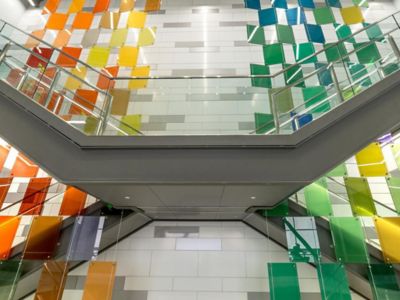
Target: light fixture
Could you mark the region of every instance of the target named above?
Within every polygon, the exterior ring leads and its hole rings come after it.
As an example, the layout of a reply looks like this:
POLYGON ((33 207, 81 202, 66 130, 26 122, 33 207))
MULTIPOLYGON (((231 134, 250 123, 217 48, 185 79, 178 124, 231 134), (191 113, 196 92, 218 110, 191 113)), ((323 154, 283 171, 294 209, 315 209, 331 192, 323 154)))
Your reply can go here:
POLYGON ((254 196, 249 197, 253 200, 257 198, 254 196))
POLYGON ((130 196, 125 196, 124 199, 129 200, 130 198, 130 196))

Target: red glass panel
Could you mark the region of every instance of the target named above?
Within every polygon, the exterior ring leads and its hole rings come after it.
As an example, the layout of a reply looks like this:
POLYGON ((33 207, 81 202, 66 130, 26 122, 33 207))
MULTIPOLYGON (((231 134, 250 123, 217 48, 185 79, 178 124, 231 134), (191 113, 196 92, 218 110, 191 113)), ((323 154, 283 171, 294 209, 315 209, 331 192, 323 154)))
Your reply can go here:
POLYGON ((69 112, 70 114, 79 115, 89 115, 89 111, 93 111, 97 99, 98 93, 97 91, 91 90, 78 89, 75 94, 74 101, 74 102, 78 104, 71 105, 71 107, 69 112))
POLYGON ((48 60, 50 60, 54 50, 52 48, 34 47, 33 52, 37 55, 31 54, 29 57, 27 61, 27 65, 34 68, 46 68, 48 63, 47 59, 48 60), (45 59, 40 59, 43 58, 45 59))
POLYGON ((0 178, 0 208, 1 208, 6 197, 11 183, 13 178, 11 177, 7 177, 9 178, 0 178))
POLYGON ((19 214, 35 215, 39 215, 41 213, 43 206, 43 202, 45 201, 47 193, 51 180, 51 178, 32 178, 29 183, 23 200, 20 207, 19 214))

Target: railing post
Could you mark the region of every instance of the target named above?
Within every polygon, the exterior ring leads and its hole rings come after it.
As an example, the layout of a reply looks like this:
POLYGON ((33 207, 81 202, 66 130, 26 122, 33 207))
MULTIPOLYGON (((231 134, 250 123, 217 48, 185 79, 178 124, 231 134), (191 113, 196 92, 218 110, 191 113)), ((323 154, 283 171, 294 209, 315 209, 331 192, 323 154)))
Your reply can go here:
POLYGON ((103 135, 106 130, 107 127, 109 114, 111 109, 112 101, 112 97, 110 92, 110 88, 108 88, 105 98, 103 106, 103 108, 100 114, 100 118, 98 126, 96 133, 96 135, 103 135))
POLYGON ((336 88, 337 93, 341 103, 345 101, 341 91, 339 83, 336 72, 334 68, 333 64, 332 62, 331 68, 331 72, 335 88, 336 88))
POLYGON ((271 108, 273 116, 275 127, 276 133, 279 134, 280 132, 280 125, 278 113, 276 101, 276 94, 274 93, 270 95, 272 96, 272 97, 271 106, 272 106, 271 108))
POLYGON ((50 103, 52 96, 52 92, 54 88, 58 81, 60 74, 60 70, 57 66, 56 71, 56 72, 52 81, 49 87, 48 94, 46 98, 44 106, 47 107, 50 103))
POLYGON ((29 70, 27 69, 23 75, 21 79, 17 85, 16 89, 19 91, 21 90, 29 74, 29 70))
POLYGON ((11 44, 9 41, 4 47, 1 52, 0 55, 0 64, 3 61, 6 56, 7 52, 9 49, 11 45, 11 44))
POLYGON ((388 35, 387 39, 388 39, 390 45, 397 59, 400 60, 400 51, 397 45, 397 44, 394 39, 391 35, 388 35))

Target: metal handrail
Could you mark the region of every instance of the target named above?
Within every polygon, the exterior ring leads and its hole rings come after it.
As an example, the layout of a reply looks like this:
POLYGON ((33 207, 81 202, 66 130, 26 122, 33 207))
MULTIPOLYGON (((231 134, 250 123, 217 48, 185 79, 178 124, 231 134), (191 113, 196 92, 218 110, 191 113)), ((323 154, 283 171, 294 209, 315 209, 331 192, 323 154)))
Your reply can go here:
MULTIPOLYGON (((316 52, 309 56, 304 58, 301 60, 273 74, 265 75, 234 75, 192 76, 157 76, 137 77, 133 76, 113 77, 101 72, 97 69, 82 61, 78 59, 42 40, 33 35, 28 33, 13 25, 3 20, 0 21, 4 23, 0 32, 3 30, 6 25, 11 27, 20 32, 39 42, 44 44, 58 52, 79 63, 93 71, 110 80, 141 80, 176 79, 203 79, 236 78, 273 78, 278 76, 282 74, 295 67, 300 65, 311 58, 320 54, 324 52, 328 49, 332 48, 352 38, 361 32, 363 32, 376 25, 390 18, 394 18, 397 25, 397 20, 393 17, 397 14, 400 13, 400 9, 394 13, 388 16, 382 18, 377 21, 366 26, 356 31, 347 37, 329 45, 329 46, 316 52)), ((33 53, 30 49, 26 49, 29 51, 33 53)))

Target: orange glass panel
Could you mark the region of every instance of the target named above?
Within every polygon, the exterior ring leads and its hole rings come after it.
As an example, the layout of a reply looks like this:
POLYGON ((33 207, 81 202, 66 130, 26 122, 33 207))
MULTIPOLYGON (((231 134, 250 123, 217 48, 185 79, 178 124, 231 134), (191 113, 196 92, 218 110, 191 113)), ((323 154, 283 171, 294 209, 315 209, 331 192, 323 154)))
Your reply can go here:
POLYGON ((144 11, 148 12, 151 11, 156 11, 160 10, 161 4, 161 0, 146 0, 145 7, 144 11))
POLYGON ((26 157, 20 153, 17 158, 11 171, 11 176, 16 177, 36 177, 39 170, 39 167, 37 166, 26 157))
POLYGON ((6 197, 11 183, 13 178, 11 177, 7 177, 9 178, 0 178, 0 208, 1 208, 6 197))
POLYGON ((56 64, 65 67, 75 67, 79 58, 81 54, 82 50, 82 48, 74 47, 63 47, 62 50, 64 52, 70 56, 74 57, 72 58, 71 58, 61 53, 57 59, 56 64), (76 60, 72 59, 75 58, 76 60))
POLYGON ((89 111, 93 111, 97 99, 98 93, 97 91, 91 90, 78 89, 75 94, 74 101, 74 102, 78 104, 71 105, 71 107, 69 111, 70 114, 79 115, 89 115, 89 111))
POLYGON ((86 0, 72 0, 71 4, 69 8, 69 13, 76 13, 81 11, 84 5, 85 1, 86 0))
POLYGON ((51 258, 56 247, 58 242, 62 219, 62 217, 44 216, 37 216, 33 218, 27 238, 23 255, 23 259, 44 260, 51 258))
POLYGON ((383 254, 385 259, 385 263, 399 263, 400 261, 399 243, 400 237, 400 217, 387 217, 381 218, 379 217, 375 217, 374 220, 383 254))
POLYGON ((135 5, 135 0, 121 0, 120 7, 120 12, 124 12, 133 10, 135 5))
POLYGON ((67 14, 53 13, 55 14, 51 14, 47 22, 46 27, 48 29, 58 30, 62 30, 65 29, 66 21, 67 23, 68 16, 67 14))
POLYGON ((49 13, 53 13, 56 12, 58 6, 61 0, 48 0, 45 5, 42 13, 45 14, 49 13))
POLYGON ((72 26, 72 28, 77 29, 89 29, 92 23, 94 15, 92 13, 84 12, 79 12, 75 17, 72 26))
POLYGON ((46 199, 48 188, 51 182, 51 177, 45 178, 31 178, 29 183, 19 210, 19 214, 35 215, 39 215, 42 211, 43 203, 46 199))
POLYGON ((9 152, 10 149, 5 146, 1 145, 0 146, 0 172, 1 172, 4 166, 4 164, 8 156, 9 152))
POLYGON ((94 13, 102 12, 107 11, 109 6, 110 0, 97 0, 97 1, 94 7, 93 12, 94 13))
POLYGON ((130 94, 130 90, 126 89, 112 89, 111 92, 112 97, 113 95, 113 99, 111 109, 111 114, 114 115, 118 115, 123 116, 127 115, 128 105, 129 107, 130 94))
POLYGON ((63 199, 60 210, 59 215, 80 215, 85 206, 87 195, 87 193, 85 193, 75 188, 71 187, 69 187, 65 193, 63 199))
POLYGON ((82 300, 111 300, 115 277, 116 267, 116 262, 94 261, 90 263, 88 273, 85 284, 83 296, 82 300))
POLYGON ((100 28, 110 29, 114 29, 117 28, 119 22, 120 14, 118 13, 109 12, 105 12, 102 16, 101 20, 100 21, 100 28))
POLYGON ((46 261, 43 265, 41 276, 39 281, 34 299, 37 300, 61 300, 65 285, 68 272, 68 266, 67 262, 59 261, 46 261))
POLYGON ((40 41, 39 40, 42 40, 45 34, 46 30, 44 29, 42 30, 37 30, 32 32, 31 35, 35 37, 38 39, 32 38, 34 37, 28 37, 26 44, 25 42, 25 47, 29 48, 33 48, 38 46, 40 43, 40 41))
MULTIPOLYGON (((111 81, 105 76, 100 75, 98 80, 97 85, 98 88, 103 89, 113 88, 115 84, 115 81, 111 81)), ((119 67, 117 66, 112 66, 110 67, 102 68, 101 73, 108 75, 107 76, 113 77, 117 77, 118 75, 119 67)))
POLYGON ((1 239, 0 246, 0 260, 7 260, 9 257, 13 242, 15 236, 20 222, 20 217, 10 216, 0 216, 0 235, 1 239))
POLYGON ((59 31, 53 43, 53 46, 57 48, 61 48, 67 45, 70 39, 71 35, 71 31, 67 30, 62 30, 60 31, 59 31))

